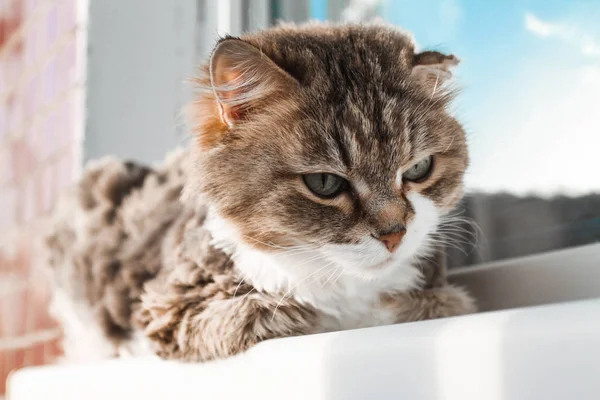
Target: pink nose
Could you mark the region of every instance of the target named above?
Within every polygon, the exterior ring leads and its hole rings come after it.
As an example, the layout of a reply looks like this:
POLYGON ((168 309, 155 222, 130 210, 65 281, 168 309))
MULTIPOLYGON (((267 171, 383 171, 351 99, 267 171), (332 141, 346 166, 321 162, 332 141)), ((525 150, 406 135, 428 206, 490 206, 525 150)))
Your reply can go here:
POLYGON ((402 230, 400 231, 387 234, 379 236, 378 238, 386 247, 391 254, 398 248, 401 241, 407 230, 402 230))

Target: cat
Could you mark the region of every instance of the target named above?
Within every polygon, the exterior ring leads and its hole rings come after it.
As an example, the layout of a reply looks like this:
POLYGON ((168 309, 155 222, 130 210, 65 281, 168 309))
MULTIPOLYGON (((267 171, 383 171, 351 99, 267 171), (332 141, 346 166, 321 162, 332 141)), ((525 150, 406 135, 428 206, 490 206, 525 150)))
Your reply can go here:
POLYGON ((476 312, 475 302, 464 289, 448 285, 436 230, 463 196, 463 177, 469 161, 465 132, 447 110, 454 94, 450 70, 459 63, 457 57, 432 51, 417 53, 410 34, 382 24, 346 25, 312 23, 301 25, 282 25, 262 31, 219 40, 195 82, 199 90, 188 112, 194 143, 170 156, 161 167, 149 167, 108 158, 91 163, 56 211, 46 243, 57 289, 52 308, 64 327, 64 346, 66 359, 84 359, 153 353, 167 359, 206 361, 232 356, 268 339, 461 315, 476 312))

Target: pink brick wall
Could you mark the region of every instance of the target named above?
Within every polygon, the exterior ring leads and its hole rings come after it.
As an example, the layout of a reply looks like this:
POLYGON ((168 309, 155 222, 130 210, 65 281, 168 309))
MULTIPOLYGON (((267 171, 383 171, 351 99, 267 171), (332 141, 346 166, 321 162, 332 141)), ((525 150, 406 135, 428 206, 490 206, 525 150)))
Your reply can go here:
POLYGON ((49 290, 43 266, 36 264, 32 239, 40 222, 52 208, 59 192, 73 181, 80 163, 83 78, 83 55, 78 49, 82 39, 82 25, 77 16, 82 3, 76 0, 0 0, 0 395, 5 392, 4 381, 11 370, 26 365, 36 365, 52 362, 60 352, 58 345, 60 331, 47 312, 49 290))

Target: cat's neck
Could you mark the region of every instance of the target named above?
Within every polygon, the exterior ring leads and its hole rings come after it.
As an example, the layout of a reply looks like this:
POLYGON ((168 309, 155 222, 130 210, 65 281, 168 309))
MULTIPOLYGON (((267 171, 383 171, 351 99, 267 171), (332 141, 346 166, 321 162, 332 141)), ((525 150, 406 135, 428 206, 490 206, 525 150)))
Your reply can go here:
POLYGON ((214 210, 210 210, 205 225, 213 237, 212 244, 231 256, 237 269, 245 281, 254 286, 257 290, 277 295, 293 297, 297 300, 321 309, 328 308, 337 309, 344 304, 350 302, 367 305, 378 299, 383 293, 409 290, 419 286, 421 279, 421 273, 418 268, 408 265, 393 269, 379 278, 369 280, 346 273, 342 266, 325 259, 316 252, 284 252, 280 254, 261 251, 245 244, 241 239, 237 229, 217 214, 214 210))

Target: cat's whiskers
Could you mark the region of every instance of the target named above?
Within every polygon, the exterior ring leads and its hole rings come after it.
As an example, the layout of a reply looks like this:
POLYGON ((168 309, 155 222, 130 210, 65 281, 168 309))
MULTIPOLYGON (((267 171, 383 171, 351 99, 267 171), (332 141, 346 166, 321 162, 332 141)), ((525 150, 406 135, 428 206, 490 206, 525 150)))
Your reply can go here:
POLYGON ((335 275, 336 275, 340 268, 343 268, 339 265, 335 267, 333 271, 327 279, 321 286, 322 289, 335 275))
MULTIPOLYGON (((423 117, 428 114, 433 107, 441 101, 442 101, 443 97, 442 95, 442 98, 435 99, 437 100, 432 101, 433 98, 437 88, 438 88, 438 83, 436 80, 436 84, 433 91, 429 101, 427 107, 423 113, 423 117)), ((439 76, 439 70, 438 72, 438 78, 439 76)))
MULTIPOLYGON (((436 76, 436 80, 430 97, 427 99, 423 99, 416 108, 416 110, 421 110, 421 108, 426 101, 429 103, 424 107, 426 108, 428 107, 435 94, 438 85, 439 75, 439 71, 438 71, 436 76)), ((422 113, 421 116, 422 118, 422 116, 427 113, 422 113)))
POLYGON ((428 241, 429 244, 438 249, 443 250, 449 247, 453 248, 459 251, 466 256, 468 255, 462 246, 453 242, 434 238, 430 238, 428 241))
POLYGON ((422 273, 424 272, 423 265, 423 260, 430 261, 431 263, 431 260, 425 256, 421 256, 423 257, 415 257, 414 261, 412 262, 416 263, 418 270, 422 273))
POLYGON ((458 250, 465 255, 470 255, 474 250, 480 255, 480 247, 477 240, 470 240, 459 232, 451 232, 453 231, 446 232, 442 231, 431 235, 431 240, 436 242, 436 244, 444 246, 448 246, 454 248, 458 250))
POLYGON ((436 92, 438 87, 440 74, 440 70, 438 68, 436 75, 436 80, 433 87, 432 92, 427 105, 427 112, 429 111, 429 107, 433 98, 434 98, 436 92))
POLYGON ((278 257, 288 256, 309 256, 314 255, 316 256, 310 258, 318 257, 316 258, 320 257, 319 253, 314 249, 305 249, 301 250, 293 250, 282 252, 278 252, 273 254, 278 257))
POLYGON ((318 246, 311 244, 298 245, 290 246, 283 246, 277 245, 273 243, 267 243, 253 237, 246 235, 243 237, 254 241, 260 244, 264 245, 268 247, 285 250, 292 249, 316 248, 318 247, 318 246))
POLYGON ((466 217, 460 216, 465 212, 463 211, 459 212, 459 213, 442 217, 442 221, 438 228, 438 231, 450 231, 450 230, 462 232, 473 236, 475 242, 478 246, 482 240, 484 244, 488 241, 483 231, 479 226, 473 219, 466 217), (467 228, 460 225, 467 225, 467 228), (472 228, 471 232, 468 227, 472 228))
POLYGON ((316 255, 308 260, 304 260, 307 262, 313 261, 320 257, 317 252, 321 247, 320 245, 310 244, 299 245, 286 247, 268 243, 263 242, 257 239, 248 236, 244 236, 247 238, 255 241, 266 246, 274 248, 283 251, 275 253, 278 257, 285 256, 309 254, 315 253, 316 255))
POLYGON ((445 149, 442 153, 444 153, 448 152, 448 151, 454 142, 455 139, 455 135, 453 135, 451 140, 447 147, 445 149))
POLYGON ((318 253, 313 256, 303 260, 299 263, 294 263, 294 266, 297 270, 297 268, 305 265, 315 261, 323 258, 324 257, 320 254, 318 253))
POLYGON ((442 236, 447 235, 453 237, 459 238, 468 241, 476 243, 478 238, 470 231, 461 229, 453 228, 446 229, 441 229, 431 234, 435 236, 442 236))
POLYGON ((235 298, 238 291, 241 286, 245 281, 245 278, 242 277, 242 278, 238 285, 237 285, 233 295, 233 298, 235 298))
POLYGON ((451 242, 457 244, 464 245, 468 247, 477 247, 477 245, 474 241, 466 239, 458 233, 446 232, 442 232, 444 233, 439 233, 431 236, 434 240, 445 241, 451 242))
POLYGON ((344 268, 340 268, 340 270, 337 276, 331 284, 331 286, 334 286, 338 281, 344 273, 345 272, 344 268))
POLYGON ((460 222, 474 227, 475 228, 479 228, 477 224, 472 218, 463 216, 465 212, 466 211, 462 210, 458 212, 453 214, 448 214, 441 217, 442 221, 440 225, 444 225, 450 223, 460 222))
POLYGON ((423 265, 423 261, 426 261, 432 264, 436 264, 436 260, 429 254, 425 252, 426 253, 420 254, 415 254, 415 255, 412 260, 411 264, 416 262, 418 270, 422 273, 424 272, 423 265))
POLYGON ((461 240, 457 238, 449 236, 444 236, 446 237, 432 238, 433 241, 437 241, 439 244, 443 244, 454 247, 458 250, 465 252, 467 251, 466 247, 474 248, 475 247, 473 243, 468 241, 461 240))
POLYGON ((428 99, 422 100, 415 109, 418 113, 416 120, 419 123, 423 122, 431 108, 439 101, 437 100, 432 103, 434 97, 438 87, 439 81, 439 69, 436 76, 436 80, 433 87, 432 92, 428 99), (427 103, 423 108, 423 106, 426 101, 427 103))
POLYGON ((455 236, 451 234, 446 233, 444 234, 433 235, 427 240, 437 248, 443 250, 449 247, 457 250, 466 256, 470 255, 475 251, 478 256, 482 258, 481 249, 476 243, 469 241, 465 240, 461 240, 463 236, 455 236), (465 247, 471 247, 470 251, 466 251, 465 247))
MULTIPOLYGON (((282 297, 277 304, 273 312, 271 320, 272 322, 275 317, 276 313, 281 304, 290 296, 291 296, 293 291, 297 288, 303 283, 312 277, 316 274, 324 270, 326 274, 328 272, 327 268, 330 268, 335 262, 329 262, 329 263, 318 269, 299 281, 290 288, 282 297)), ((312 279, 317 279, 323 276, 325 274, 322 274, 312 279)))
POLYGON ((249 296, 252 292, 256 291, 256 288, 253 286, 251 290, 242 297, 242 299, 244 299, 249 296))

